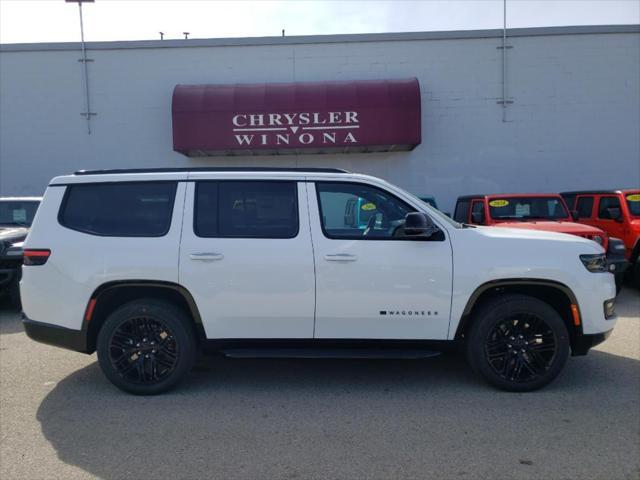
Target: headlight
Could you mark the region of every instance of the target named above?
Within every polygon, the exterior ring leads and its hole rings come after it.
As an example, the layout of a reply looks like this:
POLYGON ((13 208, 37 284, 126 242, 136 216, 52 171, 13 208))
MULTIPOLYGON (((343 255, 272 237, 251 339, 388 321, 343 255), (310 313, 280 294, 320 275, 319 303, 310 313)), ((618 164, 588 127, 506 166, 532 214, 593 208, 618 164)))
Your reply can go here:
POLYGON ((594 235, 592 238, 592 240, 601 245, 603 244, 603 240, 602 236, 598 235, 594 235))
POLYGON ((606 258, 605 254, 583 254, 585 255, 580 255, 580 259, 584 265, 586 269, 592 272, 607 272, 607 265, 606 258))

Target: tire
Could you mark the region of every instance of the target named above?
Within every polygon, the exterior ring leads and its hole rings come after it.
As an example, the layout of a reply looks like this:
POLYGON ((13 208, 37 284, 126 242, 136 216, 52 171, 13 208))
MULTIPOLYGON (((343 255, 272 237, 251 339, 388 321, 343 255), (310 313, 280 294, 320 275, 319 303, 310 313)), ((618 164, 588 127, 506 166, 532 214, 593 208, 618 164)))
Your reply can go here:
POLYGON ((506 294, 483 304, 475 316, 466 341, 467 358, 472 369, 492 385, 503 390, 518 392, 532 391, 541 388, 550 382, 559 374, 567 360, 570 349, 569 336, 564 322, 556 310, 545 302, 525 295, 506 294))
POLYGON ((123 305, 110 314, 100 329, 97 340, 97 353, 100 366, 106 377, 116 386, 126 392, 138 395, 155 395, 173 388, 191 369, 196 359, 197 345, 191 319, 180 309, 170 303, 152 299, 141 299, 123 305))

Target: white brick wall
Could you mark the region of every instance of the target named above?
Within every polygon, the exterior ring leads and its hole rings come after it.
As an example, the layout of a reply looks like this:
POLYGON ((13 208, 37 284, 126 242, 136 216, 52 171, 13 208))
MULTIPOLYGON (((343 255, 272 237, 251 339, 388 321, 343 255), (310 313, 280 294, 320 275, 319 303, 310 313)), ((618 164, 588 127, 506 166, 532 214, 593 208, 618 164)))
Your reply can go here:
POLYGON ((127 167, 233 165, 339 167, 383 177, 415 193, 435 195, 443 209, 452 211, 456 196, 471 193, 558 191, 566 189, 639 186, 640 178, 640 33, 593 34, 526 36, 509 38, 508 63, 508 93, 516 102, 507 109, 508 122, 503 124, 501 107, 495 103, 501 96, 501 55, 499 38, 457 39, 272 45, 96 50, 89 52, 92 109, 99 114, 92 121, 93 134, 87 136, 85 120, 79 115, 84 108, 82 77, 78 51, 0 51, 0 195, 40 195, 51 177, 79 169, 127 167), (187 158, 172 151, 171 96, 175 84, 400 78, 414 76, 421 80, 424 142, 413 151, 370 154, 187 158))

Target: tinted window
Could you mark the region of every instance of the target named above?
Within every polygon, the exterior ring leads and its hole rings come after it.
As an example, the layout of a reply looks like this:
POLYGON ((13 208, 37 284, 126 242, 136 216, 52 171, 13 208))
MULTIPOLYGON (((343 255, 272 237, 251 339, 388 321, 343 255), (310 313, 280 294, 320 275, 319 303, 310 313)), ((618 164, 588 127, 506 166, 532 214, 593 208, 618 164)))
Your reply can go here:
POLYGON ((454 214, 454 220, 463 223, 468 223, 468 213, 470 202, 469 200, 458 201, 454 214))
POLYGON ((0 201, 0 225, 7 225, 30 226, 32 222, 40 202, 34 201, 6 200, 4 201, 0 201))
POLYGON ((563 194, 565 193, 561 194, 561 195, 570 210, 574 210, 575 205, 576 195, 574 194, 563 194))
POLYGON ((322 182, 316 184, 322 219, 323 230, 329 238, 345 238, 378 239, 393 238, 403 224, 406 214, 415 210, 400 200, 381 190, 367 185, 346 183, 328 183, 322 182))
POLYGON ((479 214, 480 218, 474 220, 472 216, 472 221, 475 223, 485 224, 485 217, 484 202, 482 201, 473 201, 472 204, 472 213, 479 214))
POLYGON ((612 217, 609 211, 610 208, 615 208, 620 209, 620 202, 618 197, 609 196, 611 197, 601 197, 599 202, 598 213, 598 217, 602 219, 611 219, 612 217))
POLYGON ((593 197, 581 197, 577 199, 576 209, 578 214, 578 218, 587 218, 591 217, 593 209, 594 199, 593 197))
POLYGON ((491 219, 500 220, 549 220, 566 219, 569 217, 569 213, 560 197, 523 197, 521 198, 509 197, 503 198, 493 198, 488 202, 491 219))
POLYGON ((72 229, 96 235, 132 237, 152 237, 165 235, 169 231, 177 183, 173 182, 128 182, 109 184, 83 184, 68 186, 59 219, 62 225, 72 229))
POLYGON ((214 182, 199 182, 197 186, 194 228, 197 235, 203 237, 294 238, 298 232, 297 186, 295 182, 229 181, 216 181, 214 182))

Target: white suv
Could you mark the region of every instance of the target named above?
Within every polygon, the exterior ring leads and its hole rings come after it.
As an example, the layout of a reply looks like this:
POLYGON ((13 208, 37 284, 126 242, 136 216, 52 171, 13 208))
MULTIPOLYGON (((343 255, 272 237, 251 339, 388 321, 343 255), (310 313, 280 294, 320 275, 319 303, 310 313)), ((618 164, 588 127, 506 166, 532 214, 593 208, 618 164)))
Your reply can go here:
POLYGON ((86 170, 51 180, 24 247, 24 270, 21 286, 25 330, 32 339, 86 353, 96 352, 105 375, 119 388, 135 394, 157 394, 175 385, 188 372, 204 346, 230 357, 296 357, 425 358, 451 345, 464 344, 471 367, 493 385, 507 390, 526 391, 544 386, 560 372, 569 354, 582 355, 606 338, 614 326, 615 277, 607 271, 603 248, 593 241, 557 233, 477 227, 459 224, 398 187, 373 177, 329 169, 234 169, 86 170))

